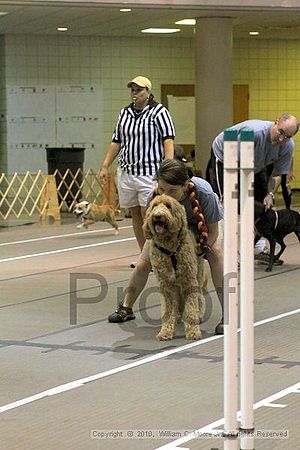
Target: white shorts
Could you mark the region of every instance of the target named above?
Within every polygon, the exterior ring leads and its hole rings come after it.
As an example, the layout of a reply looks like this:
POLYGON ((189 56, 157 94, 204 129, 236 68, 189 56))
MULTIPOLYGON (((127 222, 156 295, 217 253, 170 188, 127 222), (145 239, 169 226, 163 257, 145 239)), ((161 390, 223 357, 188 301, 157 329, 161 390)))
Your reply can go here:
POLYGON ((145 207, 149 196, 152 192, 156 185, 156 183, 151 176, 139 176, 131 175, 124 171, 119 168, 117 170, 117 185, 120 207, 123 208, 131 208, 136 206, 140 206, 145 207))

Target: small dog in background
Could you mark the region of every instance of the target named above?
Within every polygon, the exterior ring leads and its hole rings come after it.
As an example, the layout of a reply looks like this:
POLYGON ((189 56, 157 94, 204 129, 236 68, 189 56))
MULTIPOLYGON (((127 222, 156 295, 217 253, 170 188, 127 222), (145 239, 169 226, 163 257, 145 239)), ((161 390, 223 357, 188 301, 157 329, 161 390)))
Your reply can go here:
POLYGON ((112 207, 108 205, 99 206, 93 203, 89 203, 88 201, 83 201, 76 204, 73 212, 80 221, 76 228, 88 228, 88 226, 96 222, 101 221, 105 221, 115 228, 115 234, 118 234, 118 226, 115 217, 115 213, 112 207))
POLYGON ((289 209, 282 209, 278 210, 272 209, 266 209, 262 203, 255 201, 255 224, 256 232, 255 243, 259 240, 261 236, 265 237, 270 243, 270 248, 269 263, 266 271, 271 272, 275 260, 276 261, 280 261, 279 259, 286 247, 284 240, 285 236, 293 232, 295 233, 300 242, 300 215, 297 211, 289 209), (281 248, 279 252, 275 256, 275 248, 277 242, 281 248))

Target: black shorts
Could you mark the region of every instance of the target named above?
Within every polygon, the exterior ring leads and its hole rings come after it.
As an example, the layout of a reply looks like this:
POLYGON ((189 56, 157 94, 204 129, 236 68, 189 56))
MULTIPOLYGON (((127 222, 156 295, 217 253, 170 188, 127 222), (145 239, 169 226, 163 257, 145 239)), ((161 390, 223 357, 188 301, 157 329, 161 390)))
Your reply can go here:
MULTIPOLYGON (((221 201, 223 200, 223 164, 214 154, 212 149, 211 152, 211 157, 207 165, 206 172, 206 180, 211 184, 213 191, 217 194, 221 201)), ((269 177, 267 168, 255 174, 254 179, 254 196, 255 200, 262 203, 264 199, 268 192, 268 181, 269 177)), ((239 179, 238 181, 238 189, 239 187, 239 179)))
POLYGON ((212 148, 211 150, 211 156, 209 161, 208 162, 206 170, 206 180, 212 187, 213 191, 217 194, 221 201, 223 198, 223 164, 214 154, 212 148))

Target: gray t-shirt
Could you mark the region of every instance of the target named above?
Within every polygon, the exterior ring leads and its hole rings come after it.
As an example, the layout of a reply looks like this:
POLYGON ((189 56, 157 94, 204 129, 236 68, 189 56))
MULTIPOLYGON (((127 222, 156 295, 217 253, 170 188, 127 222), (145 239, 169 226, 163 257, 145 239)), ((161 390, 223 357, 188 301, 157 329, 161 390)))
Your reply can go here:
MULTIPOLYGON (((199 203, 202 214, 203 213, 205 220, 208 225, 219 221, 223 219, 223 208, 216 193, 214 193, 210 184, 205 180, 194 176, 191 180, 192 180, 195 185, 195 191, 196 197, 199 203)), ((194 216, 191 203, 188 195, 184 200, 180 202, 184 207, 186 212, 188 225, 190 230, 197 234, 197 221, 194 216)), ((151 200, 153 194, 151 194, 148 199, 147 206, 148 207, 151 200)))
MULTIPOLYGON (((260 171, 270 164, 274 164, 274 171, 278 174, 288 174, 290 167, 294 149, 294 142, 292 138, 286 140, 280 145, 276 146, 272 145, 270 138, 270 128, 274 122, 258 120, 247 120, 231 127, 239 132, 244 129, 249 129, 254 131, 254 153, 255 173, 260 171)), ((221 132, 214 140, 212 146, 214 154, 222 163, 224 160, 223 152, 224 148, 224 132, 221 132)))

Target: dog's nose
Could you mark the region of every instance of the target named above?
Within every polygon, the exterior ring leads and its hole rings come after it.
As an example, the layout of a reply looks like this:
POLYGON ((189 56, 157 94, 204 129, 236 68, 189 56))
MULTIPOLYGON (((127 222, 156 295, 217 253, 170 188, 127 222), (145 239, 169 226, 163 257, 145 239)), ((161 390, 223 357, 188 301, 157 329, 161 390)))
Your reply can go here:
POLYGON ((156 220, 160 220, 162 217, 160 213, 155 213, 155 215, 154 216, 156 220))

